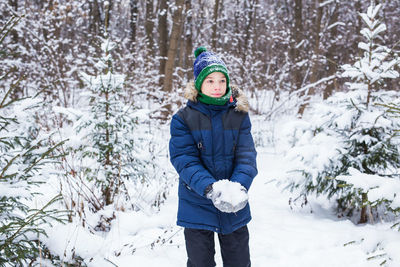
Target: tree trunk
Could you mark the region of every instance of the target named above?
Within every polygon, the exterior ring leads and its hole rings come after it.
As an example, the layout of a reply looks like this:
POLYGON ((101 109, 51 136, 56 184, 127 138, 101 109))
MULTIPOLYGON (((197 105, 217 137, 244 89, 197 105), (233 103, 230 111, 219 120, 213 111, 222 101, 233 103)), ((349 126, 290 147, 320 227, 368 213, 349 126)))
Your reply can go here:
MULTIPOLYGON (((313 28, 314 34, 314 47, 312 57, 312 63, 310 80, 310 84, 317 82, 319 70, 320 50, 320 43, 321 23, 323 11, 323 7, 319 7, 323 0, 315 0, 315 5, 316 15, 313 28)), ((306 93, 307 95, 304 100, 299 109, 298 114, 303 115, 304 111, 307 106, 311 96, 315 94, 315 87, 311 87, 308 91, 300 94, 301 96, 306 93)))
POLYGON ((301 67, 296 65, 300 60, 299 46, 297 47, 300 43, 302 39, 303 26, 302 15, 302 0, 295 0, 294 13, 294 26, 291 33, 292 37, 291 38, 291 59, 293 66, 292 70, 293 76, 294 89, 292 86, 292 91, 300 89, 302 85, 301 67))
MULTIPOLYGON (((246 6, 245 10, 245 21, 246 21, 243 44, 242 60, 241 69, 241 76, 244 77, 246 76, 246 72, 247 66, 246 62, 247 60, 247 56, 251 56, 251 55, 253 51, 249 46, 252 29, 251 29, 253 22, 255 20, 256 8, 257 4, 258 6, 258 0, 251 0, 250 2, 250 6, 246 6)), ((251 88, 253 93, 255 88, 251 88)))
MULTIPOLYGON (((241 21, 240 10, 236 9, 235 8, 234 15, 234 23, 232 23, 234 26, 234 32, 233 36, 238 40, 236 40, 237 46, 237 52, 240 56, 242 54, 243 48, 241 41, 240 34, 241 36, 240 24, 241 26, 241 21)), ((240 6, 240 1, 238 0, 236 0, 236 6, 240 6)))
POLYGON ((130 0, 129 3, 130 7, 130 11, 129 32, 129 43, 127 47, 129 49, 129 53, 132 55, 131 60, 129 64, 129 70, 134 70, 135 68, 136 60, 136 48, 135 50, 136 44, 137 27, 138 9, 138 0, 130 0))
MULTIPOLYGON (((204 35, 204 29, 210 25, 206 24, 208 23, 206 16, 206 12, 198 12, 197 16, 196 17, 196 23, 194 24, 195 28, 193 32, 193 39, 196 40, 205 40, 203 39, 207 36, 204 35)), ((198 0, 198 10, 205 10, 207 9, 206 2, 209 0, 198 0)))
MULTIPOLYGON (((10 98, 15 100, 20 98, 23 97, 24 92, 21 86, 17 86, 11 91, 10 98)), ((18 44, 19 42, 18 32, 14 29, 13 28, 10 32, 11 37, 13 45, 14 44, 18 44)), ((9 0, 8 2, 13 11, 18 14, 18 0, 9 0)), ((5 13, 7 17, 11 17, 13 15, 8 13, 6 9, 5 13)))
MULTIPOLYGON (((323 12, 323 7, 320 7, 320 4, 324 1, 322 0, 315 0, 316 17, 314 23, 314 46, 312 58, 312 66, 311 70, 310 83, 314 83, 317 82, 320 66, 319 62, 320 58, 320 44, 321 24, 323 12)), ((311 88, 309 91, 309 95, 310 95, 314 94, 315 90, 315 88, 311 88)))
POLYGON ((359 223, 360 224, 366 223, 368 220, 367 207, 369 206, 366 203, 368 202, 368 198, 367 193, 363 193, 362 196, 362 201, 363 205, 361 211, 359 223))
POLYGON ((368 80, 368 84, 367 91, 368 89, 367 95, 366 106, 367 110, 369 107, 372 90, 372 88, 373 88, 370 80, 368 80))
POLYGON ((160 0, 160 9, 158 13, 158 24, 159 42, 160 64, 160 78, 159 82, 160 86, 163 86, 166 66, 166 62, 168 51, 168 32, 167 15, 168 9, 167 0, 160 0))
POLYGON ((250 6, 245 9, 249 10, 248 13, 246 11, 246 24, 244 40, 244 50, 243 57, 244 55, 243 62, 244 63, 246 59, 247 50, 249 49, 248 44, 249 46, 249 42, 251 35, 251 27, 255 18, 256 10, 256 8, 258 4, 258 0, 253 0, 250 2, 250 6))
MULTIPOLYGON (((358 54, 361 58, 362 56, 362 50, 358 48, 358 46, 359 42, 363 40, 363 37, 359 34, 363 25, 363 22, 361 16, 358 15, 357 17, 357 21, 355 31, 354 29, 354 33, 356 33, 355 38, 353 41, 353 47, 354 55, 358 54)), ((354 6, 355 8, 355 12, 357 12, 357 14, 359 14, 363 12, 362 7, 361 0, 355 0, 354 6)))
POLYGON ((185 31, 185 43, 186 52, 185 63, 184 68, 188 70, 192 70, 193 60, 193 50, 192 29, 192 9, 191 0, 186 0, 186 6, 185 8, 187 16, 186 19, 186 24, 185 26, 187 27, 185 31))
MULTIPOLYGON (((186 53, 185 46, 186 43, 184 39, 185 33, 184 35, 185 25, 184 20, 184 16, 182 13, 181 18, 180 29, 179 36, 180 36, 178 44, 179 46, 178 51, 179 49, 179 57, 178 55, 179 61, 177 66, 179 67, 178 76, 183 80, 185 75, 185 71, 184 66, 186 57, 189 57, 184 53, 186 53)), ((183 1, 187 2, 185 0, 183 1)))
POLYGON ((137 21, 138 15, 138 4, 137 0, 130 0, 130 39, 132 44, 134 44, 136 41, 137 21))
POLYGON ((212 39, 211 37, 212 43, 212 47, 215 51, 217 47, 217 32, 218 18, 219 8, 220 0, 215 0, 214 11, 213 23, 212 28, 212 39))
MULTIPOLYGON (((326 57, 328 61, 328 72, 327 77, 334 75, 337 71, 338 58, 336 55, 337 52, 336 39, 338 35, 337 26, 331 28, 329 33, 330 33, 328 38, 331 40, 331 43, 327 50, 326 57)), ((336 78, 331 81, 328 81, 328 82, 323 93, 323 99, 327 99, 328 97, 332 95, 336 87, 336 78)), ((331 18, 330 25, 335 24, 338 20, 339 11, 339 7, 337 2, 335 2, 335 7, 333 8, 333 12, 331 18)))
POLYGON ((109 24, 112 8, 112 1, 110 0, 104 2, 104 27, 105 35, 108 36, 108 32, 109 24))
POLYGON ((145 17, 146 15, 145 24, 145 28, 147 43, 148 52, 148 56, 153 57, 154 55, 154 41, 153 34, 154 24, 153 17, 154 19, 153 8, 153 1, 151 0, 147 0, 146 3, 146 12, 145 17))
POLYGON ((225 51, 229 51, 231 48, 231 43, 224 38, 222 37, 227 35, 227 26, 228 22, 229 24, 231 23, 231 19, 227 17, 226 12, 227 14, 227 10, 224 4, 224 0, 220 0, 220 5, 219 9, 221 10, 220 15, 220 29, 222 29, 221 34, 221 39, 224 39, 222 43, 220 48, 225 51))
MULTIPOLYGON (((14 12, 18 14, 18 0, 9 0, 8 2, 10 7, 11 7, 13 11, 14 9, 14 12)), ((10 33, 13 41, 14 43, 18 43, 18 32, 14 29, 12 29, 10 33)))
POLYGON ((164 74, 165 72, 164 84, 163 88, 165 92, 171 92, 172 88, 173 73, 175 60, 177 54, 177 50, 179 42, 181 29, 182 19, 182 13, 184 2, 184 0, 176 0, 176 4, 177 8, 173 16, 173 22, 169 44, 169 47, 167 57, 167 61, 165 67, 164 74))
POLYGON ((92 37, 98 36, 101 22, 101 19, 100 8, 97 0, 92 1, 94 2, 89 2, 90 8, 90 20, 89 27, 91 34, 92 32, 92 37))

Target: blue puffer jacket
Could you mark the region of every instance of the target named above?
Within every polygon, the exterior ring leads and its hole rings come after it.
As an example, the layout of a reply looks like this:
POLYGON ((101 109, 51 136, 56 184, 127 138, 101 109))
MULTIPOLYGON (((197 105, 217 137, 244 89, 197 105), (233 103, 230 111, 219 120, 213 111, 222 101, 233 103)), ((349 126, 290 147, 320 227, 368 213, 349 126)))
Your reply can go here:
POLYGON ((211 200, 207 199, 204 194, 205 188, 217 180, 226 179, 237 182, 249 189, 253 179, 257 175, 256 158, 256 153, 251 132, 251 124, 248 114, 248 103, 246 97, 236 88, 232 87, 233 100, 223 106, 208 105, 196 101, 197 91, 192 83, 186 89, 185 95, 189 100, 186 106, 173 116, 171 123, 171 137, 169 145, 171 162, 179 174, 179 203, 177 224, 186 228, 205 229, 224 234, 230 233, 247 224, 251 219, 249 205, 236 213, 225 213, 216 209, 211 200))

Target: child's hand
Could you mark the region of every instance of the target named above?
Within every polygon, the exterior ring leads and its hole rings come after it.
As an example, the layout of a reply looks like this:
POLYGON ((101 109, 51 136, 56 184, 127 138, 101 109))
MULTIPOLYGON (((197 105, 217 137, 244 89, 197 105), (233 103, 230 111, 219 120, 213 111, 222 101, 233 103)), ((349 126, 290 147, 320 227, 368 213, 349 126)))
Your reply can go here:
POLYGON ((248 196, 247 191, 243 186, 236 182, 232 182, 228 180, 219 180, 211 185, 211 188, 206 189, 206 197, 210 199, 213 203, 216 208, 223 212, 229 213, 233 213, 238 211, 244 208, 247 204, 248 200, 248 196))

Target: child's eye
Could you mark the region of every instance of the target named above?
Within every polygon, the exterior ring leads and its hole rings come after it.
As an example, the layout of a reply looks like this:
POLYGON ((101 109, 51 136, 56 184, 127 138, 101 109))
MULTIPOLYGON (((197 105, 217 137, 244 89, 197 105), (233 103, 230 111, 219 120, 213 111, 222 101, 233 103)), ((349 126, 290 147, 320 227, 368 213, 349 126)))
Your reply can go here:
POLYGON ((213 83, 213 80, 208 80, 208 83, 213 83))
POLYGON ((225 83, 227 81, 225 80, 221 80, 221 83, 225 83))

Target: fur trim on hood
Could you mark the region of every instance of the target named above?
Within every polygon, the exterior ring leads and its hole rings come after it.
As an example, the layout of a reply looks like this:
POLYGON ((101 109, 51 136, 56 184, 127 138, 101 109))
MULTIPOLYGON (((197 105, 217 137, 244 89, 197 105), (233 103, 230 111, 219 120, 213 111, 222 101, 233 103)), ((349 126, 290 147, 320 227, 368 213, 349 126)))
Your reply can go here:
MULTIPOLYGON (((230 85, 231 90, 232 92, 232 96, 236 101, 236 105, 235 110, 247 113, 249 110, 249 104, 248 99, 245 95, 242 90, 240 90, 237 86, 233 85, 230 85)), ((198 102, 197 101, 198 92, 195 87, 194 81, 190 81, 187 85, 185 89, 184 96, 185 98, 194 102, 198 102)))

